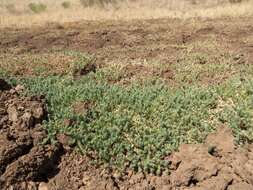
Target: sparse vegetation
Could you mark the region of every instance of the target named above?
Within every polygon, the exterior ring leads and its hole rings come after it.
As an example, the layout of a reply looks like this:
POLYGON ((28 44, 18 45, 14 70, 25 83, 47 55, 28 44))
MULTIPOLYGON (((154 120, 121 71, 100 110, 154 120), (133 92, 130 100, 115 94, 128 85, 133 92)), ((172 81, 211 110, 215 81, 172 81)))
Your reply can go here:
MULTIPOLYGON (((235 76, 221 85, 203 87, 196 85, 189 85, 189 81, 178 79, 183 88, 170 88, 158 78, 146 78, 145 83, 132 82, 126 87, 108 83, 108 77, 113 71, 107 68, 99 69, 96 73, 92 72, 82 77, 78 80, 73 80, 72 73, 74 68, 81 68, 85 65, 89 64, 92 59, 86 55, 78 52, 67 52, 58 54, 69 57, 70 62, 66 63, 67 67, 62 66, 66 69, 63 76, 52 76, 48 70, 37 72, 36 76, 14 81, 25 85, 30 95, 45 94, 48 102, 49 120, 45 124, 48 134, 47 142, 56 142, 56 134, 65 134, 72 138, 72 144, 76 145, 83 154, 96 154, 97 163, 102 163, 121 171, 129 167, 134 170, 157 174, 161 174, 166 169, 167 163, 162 159, 167 155, 178 148, 181 143, 198 143, 203 141, 208 134, 221 124, 225 124, 232 128, 238 143, 253 142, 252 130, 253 128, 251 119, 252 115, 251 100, 251 88, 253 81, 249 80, 243 83, 235 76), (73 110, 73 105, 77 102, 91 104, 84 113, 79 113, 73 110), (64 126, 64 119, 74 121, 74 126, 64 126)), ((225 57, 222 63, 210 64, 210 58, 202 55, 192 54, 191 62, 207 68, 207 71, 220 72, 220 65, 225 64, 231 57, 225 57), (212 69, 208 69, 209 65, 212 69)), ((194 74, 204 72, 196 68, 196 73, 192 72, 193 67, 186 69, 192 71, 187 74, 192 83, 197 83, 198 79, 194 74)), ((114 74, 123 71, 113 67, 114 74)), ((34 68, 42 68, 46 61, 34 68)), ((178 63, 181 69, 185 66, 178 63)), ((190 66, 190 62, 185 63, 190 66)), ((178 72, 182 74, 182 70, 178 72)))
POLYGON ((62 7, 66 9, 70 8, 71 7, 71 3, 69 1, 66 1, 62 2, 62 7))
POLYGON ((87 7, 98 5, 97 6, 103 7, 109 4, 116 4, 117 2, 117 0, 80 0, 80 1, 82 5, 82 6, 87 7))
POLYGON ((243 0, 229 0, 230 3, 239 3, 243 2, 243 0))
POLYGON ((9 1, 3 2, 2 8, 6 9, 5 5, 14 4, 18 11, 19 17, 18 23, 16 17, 16 13, 11 16, 10 14, 6 14, 7 11, 0 11, 1 27, 5 26, 16 25, 20 27, 26 27, 35 24, 44 24, 50 22, 66 22, 82 20, 82 19, 89 20, 99 20, 103 19, 114 20, 144 19, 161 18, 165 17, 168 18, 193 18, 198 17, 216 18, 227 17, 248 16, 252 16, 252 9, 253 5, 252 1, 242 1, 246 3, 231 3, 227 0, 217 1, 219 0, 196 1, 182 0, 179 1, 175 0, 140 0, 136 1, 120 0, 75 0, 69 1, 65 0, 53 1, 43 0, 38 3, 27 0, 20 1, 11 0, 9 1), (71 7, 73 11, 65 11, 61 8, 68 7, 69 3, 63 3, 65 2, 71 2, 71 7), (39 14, 35 16, 34 14, 28 14, 27 8, 33 13, 44 12, 46 13, 42 16, 39 14), (44 4, 43 8, 39 8, 38 4, 44 4), (29 2, 33 10, 28 6, 29 2))
POLYGON ((33 13, 41 13, 45 11, 46 11, 47 7, 45 4, 41 3, 31 3, 28 5, 30 9, 33 13))

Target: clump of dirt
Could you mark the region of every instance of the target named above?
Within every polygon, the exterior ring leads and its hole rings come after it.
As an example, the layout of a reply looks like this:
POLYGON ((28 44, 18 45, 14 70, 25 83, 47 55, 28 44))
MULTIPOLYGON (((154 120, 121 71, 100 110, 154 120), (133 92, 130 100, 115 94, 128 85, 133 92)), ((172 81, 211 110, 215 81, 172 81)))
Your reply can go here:
POLYGON ((203 189, 207 190, 240 189, 253 189, 253 145, 244 148, 235 146, 232 131, 225 127, 221 127, 214 133, 209 135, 204 144, 194 145, 181 145, 178 152, 174 153, 168 158, 171 162, 170 169, 173 171, 170 177, 171 187, 178 189, 186 189, 199 190, 203 189))
POLYGON ((10 90, 11 89, 11 85, 10 85, 4 80, 0 78, 0 91, 6 90, 10 90))
POLYGON ((40 181, 46 181, 50 175, 54 174, 49 171, 53 171, 63 151, 61 144, 51 145, 42 145, 41 142, 46 137, 46 133, 41 124, 42 121, 47 118, 47 113, 44 98, 39 96, 29 97, 21 97, 19 93, 22 91, 22 86, 17 86, 16 88, 10 89, 10 85, 5 81, 1 79, 1 83, 7 87, 0 91, 0 189, 19 189, 37 189, 40 181))
POLYGON ((97 66, 95 64, 91 63, 89 64, 88 64, 84 66, 81 68, 74 69, 73 74, 74 79, 77 79, 81 77, 82 76, 84 76, 90 73, 91 72, 95 73, 97 69, 97 66))

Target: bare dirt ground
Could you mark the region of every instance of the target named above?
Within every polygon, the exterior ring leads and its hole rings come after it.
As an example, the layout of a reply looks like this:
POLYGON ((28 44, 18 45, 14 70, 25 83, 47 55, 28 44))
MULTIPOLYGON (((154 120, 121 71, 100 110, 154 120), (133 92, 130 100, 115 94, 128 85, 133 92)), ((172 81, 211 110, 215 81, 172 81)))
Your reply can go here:
POLYGON ((53 49, 58 50, 77 50, 96 55, 100 62, 111 60, 124 59, 138 59, 142 58, 155 60, 154 59, 164 60, 167 63, 173 62, 170 56, 175 56, 175 52, 178 52, 186 47, 185 46, 194 42, 200 42, 208 39, 221 45, 226 49, 243 53, 248 54, 250 60, 252 60, 253 54, 252 49, 253 43, 251 39, 253 30, 252 23, 252 18, 247 18, 226 18, 211 20, 213 19, 190 19, 186 20, 172 19, 141 20, 120 22, 121 21, 93 22, 81 22, 61 24, 48 24, 47 26, 23 29, 8 28, 0 29, 0 52, 11 52, 19 54, 30 52, 37 53, 42 52, 46 52, 53 49))
MULTIPOLYGON (((197 145, 181 145, 178 151, 167 157, 171 164, 168 169, 172 173, 156 176, 140 173, 135 174, 129 170, 122 175, 109 170, 100 168, 90 164, 90 159, 77 153, 69 147, 65 147, 63 137, 59 137, 60 142, 54 145, 45 145, 41 143, 46 134, 41 124, 47 117, 46 103, 43 97, 22 97, 19 93, 23 90, 22 86, 11 87, 8 83, 0 79, 0 179, 0 189, 16 190, 35 189, 45 190, 110 189, 134 189, 203 190, 253 190, 253 145, 247 145, 240 147, 235 145, 233 136, 230 130, 223 126, 214 133, 208 136, 205 143, 197 145)), ((0 55, 7 54, 17 56, 28 53, 43 53, 53 50, 77 50, 95 55, 97 64, 102 67, 109 63, 143 59, 158 60, 165 64, 171 64, 177 61, 177 55, 193 42, 201 42, 207 39, 217 42, 224 50, 229 50, 235 55, 234 64, 252 64, 253 56, 253 18, 240 18, 234 19, 225 18, 212 20, 193 20, 163 19, 139 21, 113 22, 82 22, 62 24, 54 24, 33 28, 18 29, 12 28, 0 28, 0 55)), ((135 67, 127 70, 133 74, 142 72, 147 73, 145 68, 135 67)), ((169 71, 163 75, 173 79, 173 74, 169 71)), ((194 50, 204 52, 202 48, 194 50)))
MULTIPOLYGON (((192 59, 195 55, 205 56, 211 64, 223 59, 228 53, 231 59, 230 63, 234 68, 241 64, 246 65, 251 65, 253 58, 253 44, 252 37, 253 31, 252 22, 252 18, 242 18, 198 19, 190 19, 186 20, 174 19, 137 20, 131 21, 84 22, 57 24, 52 23, 45 26, 22 29, 8 28, 4 28, 0 29, 0 53, 2 56, 0 60, 7 60, 10 62, 9 58, 15 57, 15 61, 27 55, 37 55, 60 51, 77 51, 87 53, 94 56, 98 67, 102 67, 114 64, 118 64, 126 67, 129 62, 134 63, 140 61, 158 62, 168 69, 158 74, 162 78, 173 81, 177 73, 172 70, 174 66, 182 65, 183 59, 192 59)), ((230 69, 219 75, 215 76, 209 73, 204 73, 201 77, 202 83, 208 84, 221 82, 229 78, 240 71, 230 69)), ((131 69, 126 69, 127 76, 140 75, 157 75, 157 71, 151 71, 145 66, 141 68, 137 65, 130 65, 131 69)), ((59 67, 56 56, 51 56, 49 65, 44 66, 49 68, 49 73, 59 70, 59 67)), ((31 67, 18 67, 10 69, 15 75, 31 74, 31 67)), ((207 62, 199 60, 198 65, 203 65, 207 62)))

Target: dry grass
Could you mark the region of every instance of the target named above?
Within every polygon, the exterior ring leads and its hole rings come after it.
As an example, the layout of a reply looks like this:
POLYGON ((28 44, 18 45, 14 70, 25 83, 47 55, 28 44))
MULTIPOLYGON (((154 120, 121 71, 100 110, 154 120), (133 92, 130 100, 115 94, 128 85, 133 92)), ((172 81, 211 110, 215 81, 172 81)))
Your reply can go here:
POLYGON ((44 24, 50 22, 59 22, 59 23, 83 20, 119 20, 142 19, 147 19, 167 17, 172 18, 182 18, 184 19, 196 17, 207 18, 228 17, 249 16, 253 15, 253 2, 249 1, 244 3, 235 4, 223 3, 218 3, 218 0, 211 1, 207 0, 202 3, 193 3, 193 0, 184 0, 180 1, 174 0, 162 0, 157 2, 153 0, 140 0, 136 2, 132 2, 131 0, 127 0, 123 3, 119 3, 116 5, 110 5, 102 9, 98 7, 93 7, 83 8, 80 4, 78 0, 71 0, 71 8, 66 10, 61 5, 64 0, 57 0, 53 1, 49 0, 41 0, 35 2, 41 2, 47 5, 48 8, 46 12, 39 14, 32 14, 27 5, 34 1, 30 0, 19 1, 15 0, 0 0, 0 27, 12 26, 21 27, 26 27, 44 24), (11 12, 5 8, 9 5, 15 5, 15 11, 11 12))

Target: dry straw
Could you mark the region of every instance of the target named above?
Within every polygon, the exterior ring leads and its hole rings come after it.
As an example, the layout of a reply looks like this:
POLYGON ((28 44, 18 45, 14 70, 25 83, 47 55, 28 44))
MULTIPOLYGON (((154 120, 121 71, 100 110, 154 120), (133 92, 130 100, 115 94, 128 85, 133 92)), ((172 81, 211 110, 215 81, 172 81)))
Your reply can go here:
POLYGON ((57 22, 61 23, 74 21, 87 20, 120 20, 143 19, 161 18, 165 17, 172 18, 179 18, 183 19, 199 17, 206 18, 234 17, 245 16, 251 16, 253 13, 253 2, 251 1, 236 3, 229 3, 224 0, 203 0, 199 2, 196 0, 162 0, 158 1, 152 0, 125 0, 115 3, 103 4, 103 6, 82 6, 79 0, 72 0, 70 8, 66 9, 62 7, 63 0, 57 0, 53 1, 49 0, 40 0, 39 3, 43 3, 47 6, 47 10, 39 14, 35 14, 29 11, 28 5, 34 1, 30 0, 25 0, 21 1, 17 0, 0 0, 1 4, 0 9, 0 27, 12 26, 25 27, 44 24, 50 22, 57 22), (11 11, 7 9, 11 6, 11 11), (17 12, 20 14, 13 14, 17 12))

